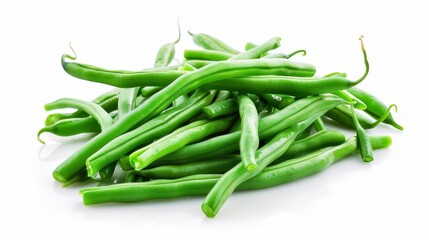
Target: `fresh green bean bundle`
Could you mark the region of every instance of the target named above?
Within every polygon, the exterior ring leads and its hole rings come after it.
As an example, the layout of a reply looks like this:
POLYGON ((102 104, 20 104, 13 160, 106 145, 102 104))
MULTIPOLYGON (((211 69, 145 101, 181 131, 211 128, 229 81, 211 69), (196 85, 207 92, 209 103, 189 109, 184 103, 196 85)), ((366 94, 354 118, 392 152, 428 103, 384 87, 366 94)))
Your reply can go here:
POLYGON ((92 131, 97 134, 56 168, 52 176, 65 187, 79 181, 99 182, 110 186, 84 188, 80 191, 85 205, 109 202, 135 202, 147 200, 207 195, 201 207, 207 217, 214 217, 234 191, 268 188, 314 174, 356 152, 360 152, 362 160, 369 162, 374 159, 372 150, 391 146, 390 136, 370 136, 365 130, 383 123, 389 124, 399 130, 404 128, 393 119, 390 110, 395 104, 388 106, 369 93, 355 87, 366 78, 369 72, 369 64, 362 37, 360 41, 365 67, 365 71, 359 79, 351 82, 343 72, 336 72, 320 77, 314 76, 316 70, 313 64, 289 60, 298 53, 306 54, 306 50, 298 50, 288 54, 272 51, 280 47, 281 37, 274 37, 259 45, 247 43, 245 51, 240 52, 217 38, 203 33, 195 34, 188 32, 195 44, 204 49, 189 49, 184 51, 182 63, 173 66, 169 65, 176 54, 175 47, 181 39, 180 25, 177 40, 162 45, 157 54, 153 67, 137 71, 111 70, 67 60, 76 60, 75 56, 64 54, 61 59, 62 66, 66 73, 76 78, 117 87, 110 91, 102 94, 90 102, 74 98, 62 98, 45 105, 47 111, 74 107, 77 111, 70 113, 53 113, 46 118, 45 125, 38 133, 49 132, 62 136, 69 136, 92 131), (326 118, 357 131, 347 141, 344 132, 330 130, 331 121, 324 122, 326 118))

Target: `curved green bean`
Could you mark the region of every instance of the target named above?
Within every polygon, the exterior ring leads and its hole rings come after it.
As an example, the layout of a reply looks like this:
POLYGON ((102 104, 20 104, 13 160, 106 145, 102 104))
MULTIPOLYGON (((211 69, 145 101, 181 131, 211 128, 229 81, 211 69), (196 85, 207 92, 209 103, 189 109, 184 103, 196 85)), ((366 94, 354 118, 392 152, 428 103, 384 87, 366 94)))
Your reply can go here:
POLYGON ((241 132, 239 144, 240 148, 240 153, 241 159, 245 168, 249 171, 253 170, 257 167, 256 158, 255 154, 259 146, 259 138, 258 133, 259 117, 255 105, 251 99, 247 95, 243 94, 239 94, 237 98, 239 107, 239 113, 241 121, 241 132))
POLYGON ((57 109, 68 108, 76 108, 86 112, 95 119, 96 119, 100 126, 102 130, 110 127, 113 123, 113 119, 105 110, 95 103, 73 98, 62 98, 50 103, 45 104, 45 110, 48 111, 57 109))

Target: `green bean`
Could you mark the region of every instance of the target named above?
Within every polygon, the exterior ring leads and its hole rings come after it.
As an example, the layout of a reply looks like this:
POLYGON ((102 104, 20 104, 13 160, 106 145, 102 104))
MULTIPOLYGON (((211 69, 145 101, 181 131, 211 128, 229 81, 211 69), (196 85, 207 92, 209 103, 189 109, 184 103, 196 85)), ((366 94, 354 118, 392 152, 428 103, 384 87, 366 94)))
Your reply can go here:
POLYGON ((316 131, 319 132, 326 130, 326 128, 325 123, 324 123, 322 118, 319 118, 315 120, 314 124, 313 124, 316 131))
POLYGON ((289 54, 279 53, 275 53, 269 54, 263 57, 266 58, 282 58, 289 59, 299 53, 302 53, 302 56, 305 56, 306 54, 306 50, 297 50, 289 54))
POLYGON ((169 65, 174 57, 175 53, 175 45, 180 41, 181 37, 181 31, 179 21, 178 23, 178 35, 177 39, 173 42, 172 42, 165 44, 159 49, 155 60, 154 67, 165 67, 169 65))
POLYGON ((274 107, 270 105, 266 105, 260 112, 259 110, 259 117, 260 119, 270 115, 274 113, 275 113, 276 109, 275 107, 274 109, 274 107))
POLYGON ((247 51, 256 47, 258 45, 251 42, 247 42, 245 46, 245 50, 247 51))
POLYGON ((163 87, 155 86, 146 86, 141 89, 141 95, 144 97, 149 97, 163 89, 163 87))
POLYGON ((238 97, 239 112, 241 121, 241 134, 239 143, 240 147, 240 154, 242 162, 245 168, 249 171, 254 170, 257 166, 255 154, 259 146, 259 139, 258 132, 259 118, 257 110, 253 102, 247 95, 243 94, 239 94, 238 97))
POLYGON ((98 176, 92 176, 93 179, 99 182, 104 182, 110 180, 114 173, 116 166, 118 162, 119 161, 115 161, 103 168, 98 172, 98 176))
POLYGON ((206 116, 210 118, 214 118, 227 115, 238 112, 238 105, 236 99, 226 99, 226 100, 215 102, 210 105, 203 108, 203 111, 206 116))
POLYGON ((238 60, 249 59, 260 58, 262 55, 271 50, 279 47, 280 45, 281 38, 279 37, 273 37, 268 41, 256 47, 242 53, 240 53, 229 58, 228 60, 238 60))
MULTIPOLYGON (((355 87, 348 90, 348 91, 366 104, 367 106, 366 112, 375 119, 379 118, 384 115, 388 107, 380 100, 374 96, 367 92, 361 89, 355 87)), ((391 114, 389 113, 387 117, 383 122, 392 126, 398 129, 399 130, 403 130, 403 127, 396 122, 393 118, 391 114)))
POLYGON ((230 95, 231 97, 231 92, 229 91, 221 90, 219 91, 218 91, 217 95, 214 101, 214 102, 218 102, 229 99, 230 95))
POLYGON ((139 91, 139 90, 138 86, 134 88, 129 88, 121 89, 119 96, 118 103, 118 117, 119 119, 123 117, 130 112, 135 108, 137 92, 139 91))
POLYGON ((204 67, 214 62, 215 61, 201 60, 185 60, 184 63, 185 64, 189 65, 197 69, 204 67))
POLYGON ((360 125, 358 120, 355 114, 354 107, 350 106, 353 122, 355 126, 357 139, 361 157, 364 162, 369 162, 373 161, 373 152, 369 138, 364 128, 360 125))
POLYGON ((295 101, 295 100, 296 99, 291 96, 284 95, 282 96, 275 94, 261 94, 260 96, 272 106, 280 110, 291 104, 291 103, 295 101))
POLYGON ((185 94, 178 97, 178 98, 173 101, 173 107, 174 107, 178 106, 186 101, 189 97, 187 94, 185 94))
POLYGON ((45 104, 45 110, 48 111, 57 109, 68 108, 77 108, 87 113, 95 119, 96 119, 100 126, 102 130, 108 128, 113 124, 113 120, 111 116, 103 109, 98 105, 96 103, 84 101, 79 99, 69 98, 62 98, 50 103, 45 104))
POLYGON ((134 167, 130 165, 129 160, 129 155, 125 155, 119 158, 119 165, 123 171, 127 171, 134 170, 134 167))
MULTIPOLYGON (((306 119, 309 114, 317 113, 319 111, 326 111, 338 105, 341 101, 338 97, 333 98, 326 96, 315 96, 298 100, 282 110, 260 120, 258 133, 261 140, 266 140, 282 130, 290 126, 306 119), (288 122, 283 120, 288 119, 288 122)), ((205 141, 187 146, 172 154, 168 155, 161 159, 173 161, 185 158, 195 158, 200 157, 211 158, 231 153, 235 151, 239 150, 239 145, 240 131, 231 133, 212 138, 205 141)))
MULTIPOLYGON (((117 106, 118 95, 121 89, 115 88, 111 90, 102 94, 96 98, 91 101, 99 105, 108 112, 110 112, 116 110, 117 106)), ((45 121, 45 126, 49 126, 61 120, 71 118, 78 118, 87 117, 89 116, 86 112, 81 110, 78 110, 72 113, 55 113, 48 115, 48 116, 45 121)))
MULTIPOLYGON (((86 165, 89 175, 92 176, 101 169, 117 159, 120 158, 137 147, 143 145, 147 144, 157 139, 166 135, 178 127, 183 125, 200 112, 202 108, 211 102, 216 92, 196 91, 186 102, 176 107, 170 109, 135 129, 120 136, 114 139, 90 156, 86 162, 86 165)), ((120 163, 123 162, 121 158, 120 163)))
POLYGON ((146 177, 154 179, 170 179, 179 178, 192 175, 199 174, 223 174, 236 165, 241 161, 240 156, 236 155, 229 156, 224 156, 217 159, 213 159, 195 162, 187 163, 179 165, 167 165, 146 169, 141 170, 140 174, 146 177))
POLYGON ((199 141, 211 135, 225 131, 229 128, 233 121, 234 117, 229 117, 217 120, 202 120, 198 122, 194 122, 184 127, 178 129, 174 132, 157 141, 151 146, 146 147, 142 150, 138 150, 130 155, 130 162, 135 168, 135 170, 140 170, 146 167, 154 161, 191 143, 199 141))
POLYGON ((238 54, 239 52, 218 39, 210 35, 201 33, 197 34, 193 34, 189 30, 188 33, 192 38, 195 44, 205 49, 210 50, 214 50, 223 52, 227 52, 233 54, 238 54))
MULTIPOLYGON (((96 120, 90 116, 89 117, 79 118, 68 118, 60 120, 51 125, 44 127, 38 131, 37 138, 41 143, 45 143, 40 137, 42 133, 48 132, 63 137, 72 136, 84 133, 99 133, 101 130, 100 126, 96 120)), ((113 117, 116 117, 117 112, 116 111, 109 114, 113 117)))
POLYGON ((213 50, 195 50, 187 49, 184 51, 184 55, 185 59, 190 60, 206 60, 215 61, 226 60, 233 56, 234 55, 226 52, 217 51, 213 50))

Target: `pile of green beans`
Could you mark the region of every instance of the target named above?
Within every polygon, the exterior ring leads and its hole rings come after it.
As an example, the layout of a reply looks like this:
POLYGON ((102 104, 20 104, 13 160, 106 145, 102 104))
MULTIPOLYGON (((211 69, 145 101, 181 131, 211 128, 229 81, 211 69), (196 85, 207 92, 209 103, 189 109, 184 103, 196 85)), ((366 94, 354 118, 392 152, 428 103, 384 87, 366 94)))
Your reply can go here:
POLYGON ((176 54, 175 48, 182 38, 179 25, 177 39, 162 45, 158 51, 152 68, 135 71, 105 69, 97 66, 76 62, 76 56, 64 54, 61 59, 62 66, 67 74, 80 79, 112 86, 112 90, 102 93, 91 101, 72 98, 61 98, 45 105, 45 111, 60 110, 47 116, 45 124, 37 133, 38 140, 43 143, 42 137, 47 134, 65 137, 91 133, 88 142, 62 162, 53 172, 53 177, 65 187, 78 182, 98 185, 80 190, 85 205, 113 202, 132 202, 188 196, 207 196, 200 207, 207 217, 214 218, 235 190, 251 190, 272 187, 311 175, 352 154, 359 152, 364 162, 374 161, 373 150, 390 147, 392 139, 388 136, 370 136, 366 130, 385 123, 400 131, 404 128, 394 119, 390 111, 395 104, 387 105, 373 95, 355 86, 368 77, 369 64, 362 37, 360 41, 366 70, 358 80, 348 80, 345 73, 335 72, 321 76, 315 76, 316 69, 312 64, 290 60, 300 55, 305 56, 307 52, 301 49, 285 53, 278 50, 282 38, 274 37, 261 44, 246 43, 243 52, 208 34, 188 32, 194 43, 203 49, 186 49, 178 65, 170 65, 176 54), (348 128, 354 130, 351 137, 345 137, 351 133, 332 129, 334 125, 338 128, 348 128), (64 108, 72 108, 77 110, 71 113, 60 112, 64 108))

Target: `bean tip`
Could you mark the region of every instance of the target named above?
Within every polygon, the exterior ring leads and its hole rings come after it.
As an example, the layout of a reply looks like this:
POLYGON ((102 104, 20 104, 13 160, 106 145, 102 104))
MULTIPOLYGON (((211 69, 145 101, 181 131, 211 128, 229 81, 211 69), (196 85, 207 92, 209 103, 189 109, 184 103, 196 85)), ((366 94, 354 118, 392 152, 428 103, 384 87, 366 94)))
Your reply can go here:
POLYGON ((214 218, 215 216, 215 214, 212 208, 205 204, 204 204, 201 206, 202 210, 207 217, 210 218, 214 218))

